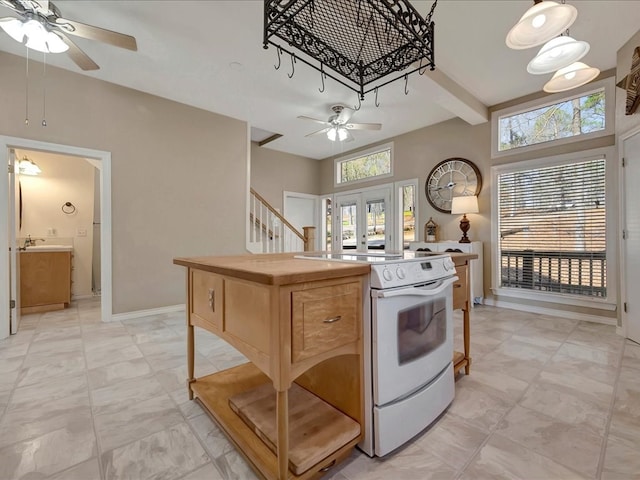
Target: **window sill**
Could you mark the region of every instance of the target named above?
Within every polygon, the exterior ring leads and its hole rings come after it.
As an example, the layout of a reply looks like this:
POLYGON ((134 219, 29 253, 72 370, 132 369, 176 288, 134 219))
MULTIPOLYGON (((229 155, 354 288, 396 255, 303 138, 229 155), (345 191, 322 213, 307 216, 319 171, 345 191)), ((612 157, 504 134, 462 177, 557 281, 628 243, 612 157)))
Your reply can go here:
POLYGON ((502 288, 492 288, 492 292, 494 296, 515 298, 567 305, 570 305, 578 307, 589 308, 607 311, 616 311, 617 307, 616 303, 612 303, 606 298, 583 298, 572 295, 567 295, 525 290, 526 289, 502 288))

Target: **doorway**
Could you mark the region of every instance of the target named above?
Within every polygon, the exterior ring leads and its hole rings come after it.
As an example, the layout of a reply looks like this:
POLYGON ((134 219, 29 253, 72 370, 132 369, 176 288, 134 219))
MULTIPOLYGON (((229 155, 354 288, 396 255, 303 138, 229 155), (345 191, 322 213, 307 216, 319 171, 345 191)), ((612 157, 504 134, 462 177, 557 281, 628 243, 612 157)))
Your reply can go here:
POLYGON ((333 226, 334 236, 334 246, 336 250, 347 250, 352 249, 362 252, 370 250, 394 250, 395 246, 392 242, 393 217, 392 212, 392 185, 354 192, 346 192, 335 195, 334 222, 333 226))
MULTIPOLYGON (((100 243, 100 257, 101 313, 102 321, 110 321, 112 313, 111 228, 111 154, 108 152, 19 138, 0 136, 0 160, 9 165, 11 151, 35 151, 84 158, 99 169, 100 202, 99 215, 101 226, 99 233, 100 243)), ((15 241, 10 237, 15 236, 15 227, 9 223, 15 217, 12 213, 16 208, 17 196, 10 194, 10 187, 15 181, 15 173, 9 172, 6 180, 0 180, 0 197, 8 199, 7 208, 0 208, 0 224, 10 226, 5 230, 7 234, 0 235, 0 250, 13 252, 9 255, 0 255, 0 272, 10 272, 15 265, 15 241)), ((5 338, 11 333, 17 333, 19 319, 16 308, 11 308, 11 300, 18 300, 11 297, 11 293, 19 279, 16 275, 11 276, 3 274, 0 278, 0 339, 5 338)))
POLYGON ((637 187, 640 177, 640 129, 636 129, 626 136, 621 138, 622 142, 621 153, 624 163, 620 177, 623 194, 622 223, 624 232, 621 250, 621 266, 623 282, 621 291, 623 308, 622 313, 623 326, 626 331, 626 337, 640 344, 640 302, 635 302, 640 296, 640 191, 637 187))

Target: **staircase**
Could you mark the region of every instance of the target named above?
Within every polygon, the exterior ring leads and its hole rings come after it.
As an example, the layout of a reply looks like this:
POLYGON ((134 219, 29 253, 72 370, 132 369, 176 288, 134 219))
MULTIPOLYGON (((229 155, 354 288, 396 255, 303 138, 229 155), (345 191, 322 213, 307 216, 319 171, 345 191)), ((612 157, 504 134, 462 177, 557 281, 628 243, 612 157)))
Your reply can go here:
POLYGON ((283 216, 251 187, 249 202, 249 221, 247 248, 252 253, 275 253, 309 251, 315 249, 315 226, 303 227, 303 232, 299 231, 286 220, 283 216))

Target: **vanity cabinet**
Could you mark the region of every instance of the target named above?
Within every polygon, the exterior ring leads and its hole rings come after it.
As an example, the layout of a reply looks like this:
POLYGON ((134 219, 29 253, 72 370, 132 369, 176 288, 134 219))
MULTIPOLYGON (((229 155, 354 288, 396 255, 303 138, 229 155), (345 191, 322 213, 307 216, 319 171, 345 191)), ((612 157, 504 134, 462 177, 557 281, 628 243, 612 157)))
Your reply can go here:
POLYGON ((22 251, 19 258, 20 266, 20 305, 22 314, 44 312, 64 309, 71 301, 71 292, 72 252, 68 251, 22 251))
POLYGON ((189 396, 196 399, 216 421, 261 477, 269 479, 304 479, 321 477, 334 465, 347 458, 364 434, 362 311, 369 265, 295 259, 291 253, 229 257, 176 258, 174 264, 187 267, 187 363, 189 396), (249 363, 198 378, 194 377, 195 336, 194 327, 202 328, 220 337, 245 355, 249 363))

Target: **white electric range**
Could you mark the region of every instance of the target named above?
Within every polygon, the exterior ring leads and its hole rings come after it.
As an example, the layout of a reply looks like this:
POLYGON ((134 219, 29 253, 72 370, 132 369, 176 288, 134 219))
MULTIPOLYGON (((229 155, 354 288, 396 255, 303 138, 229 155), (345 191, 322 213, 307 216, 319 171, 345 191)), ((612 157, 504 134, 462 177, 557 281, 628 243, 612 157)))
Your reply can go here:
POLYGON ((383 456, 401 446, 429 425, 444 411, 454 398, 452 299, 452 285, 456 279, 454 263, 448 254, 423 256, 419 252, 409 251, 395 253, 342 251, 326 253, 306 253, 297 257, 316 260, 369 263, 371 270, 363 311, 365 414, 365 437, 359 447, 370 456, 383 456))

